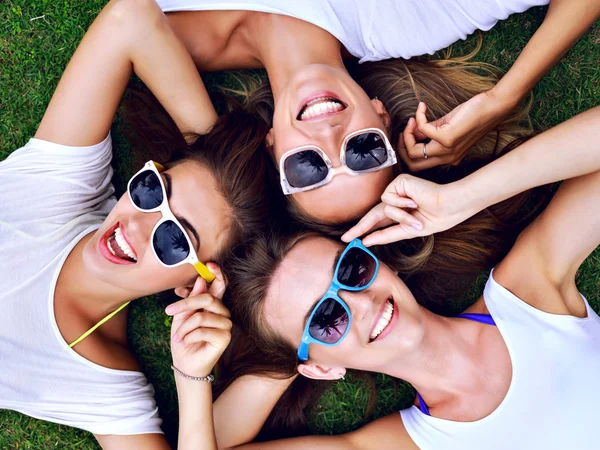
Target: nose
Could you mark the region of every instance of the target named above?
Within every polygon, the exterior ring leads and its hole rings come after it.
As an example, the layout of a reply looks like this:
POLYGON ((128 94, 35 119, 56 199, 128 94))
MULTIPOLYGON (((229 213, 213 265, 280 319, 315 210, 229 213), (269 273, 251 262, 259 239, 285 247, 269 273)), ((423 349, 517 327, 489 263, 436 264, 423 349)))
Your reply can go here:
POLYGON ((341 165, 340 158, 340 148, 345 135, 345 127, 341 124, 334 124, 326 122, 312 124, 310 131, 307 133, 309 138, 327 154, 332 163, 333 167, 338 167, 341 165))
POLYGON ((152 231, 163 215, 159 212, 153 212, 151 213, 135 210, 135 213, 131 215, 126 225, 129 237, 138 243, 148 243, 150 239, 152 231))
POLYGON ((340 291, 338 294, 346 303, 350 308, 352 315, 355 320, 361 320, 371 317, 375 303, 375 294, 368 289, 361 291, 340 291))

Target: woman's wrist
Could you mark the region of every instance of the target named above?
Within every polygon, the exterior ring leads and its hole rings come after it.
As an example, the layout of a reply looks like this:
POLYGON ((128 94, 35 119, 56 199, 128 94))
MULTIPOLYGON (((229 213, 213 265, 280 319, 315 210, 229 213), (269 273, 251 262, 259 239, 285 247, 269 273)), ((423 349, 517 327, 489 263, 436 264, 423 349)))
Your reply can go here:
POLYGON ((526 87, 518 85, 513 81, 509 74, 508 74, 498 82, 493 88, 488 91, 488 95, 496 106, 496 109, 504 114, 508 114, 512 110, 526 97, 530 90, 526 87))
POLYGON ((441 204, 448 205, 448 213, 450 217, 456 217, 459 223, 471 217, 487 207, 485 191, 481 186, 477 186, 473 177, 467 177, 455 182, 443 185, 440 194, 440 200, 441 204))

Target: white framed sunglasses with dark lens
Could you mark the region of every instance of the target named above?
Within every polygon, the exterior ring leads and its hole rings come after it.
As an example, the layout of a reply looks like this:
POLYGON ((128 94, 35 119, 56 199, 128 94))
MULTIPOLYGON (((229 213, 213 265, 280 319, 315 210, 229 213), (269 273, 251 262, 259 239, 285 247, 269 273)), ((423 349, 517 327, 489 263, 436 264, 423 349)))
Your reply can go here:
POLYGON ((330 182, 337 174, 344 173, 355 176, 375 172, 397 164, 396 154, 384 132, 377 128, 366 128, 348 134, 343 140, 340 151, 340 158, 341 166, 334 168, 331 161, 322 149, 314 145, 301 146, 287 151, 282 157, 279 164, 280 180, 283 193, 288 195, 318 188, 330 182))
POLYGON ((158 170, 163 170, 163 166, 153 161, 148 161, 141 170, 136 173, 128 182, 127 190, 131 203, 138 211, 147 213, 160 212, 162 216, 153 228, 151 235, 151 247, 158 261, 165 267, 176 267, 187 263, 192 264, 200 276, 208 282, 212 282, 216 278, 203 263, 199 261, 192 242, 188 234, 171 210, 168 204, 166 188, 158 170))

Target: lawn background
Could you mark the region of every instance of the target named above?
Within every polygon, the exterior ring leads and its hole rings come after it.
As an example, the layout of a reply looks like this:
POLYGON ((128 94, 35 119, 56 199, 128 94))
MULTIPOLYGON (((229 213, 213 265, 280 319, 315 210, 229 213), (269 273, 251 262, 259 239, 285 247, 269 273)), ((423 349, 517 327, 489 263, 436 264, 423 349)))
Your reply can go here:
MULTIPOLYGON (((102 0, 73 1, 57 0, 0 0, 0 159, 4 159, 13 151, 22 146, 33 136, 46 107, 68 61, 85 31, 106 1, 102 0)), ((536 88, 532 118, 536 129, 548 128, 598 104, 600 72, 600 27, 597 23, 536 88)), ((177 408, 172 372, 169 368, 168 329, 165 323, 165 316, 155 298, 147 298, 135 303, 131 308, 129 334, 132 345, 148 377, 157 390, 157 399, 167 436, 171 441, 176 436, 177 408)), ((0 411, 0 449, 99 449, 90 433, 36 420, 10 411, 0 411)), ((365 413, 368 402, 368 385, 351 377, 344 382, 337 382, 312 412, 312 427, 316 433, 338 433, 354 429, 366 422, 365 413)), ((543 19, 546 8, 535 8, 526 13, 514 16, 484 34, 483 48, 476 58, 496 65, 506 71, 543 19)), ((380 375, 376 377, 378 401, 373 418, 407 406, 412 402, 413 391, 405 384, 396 385, 389 379, 380 375)), ((596 310, 600 311, 600 251, 596 250, 578 273, 578 285, 596 310)), ((133 167, 118 133, 114 129, 115 145, 116 187, 120 192, 133 167)), ((476 39, 472 38, 453 46, 455 54, 465 53, 474 47, 476 39)), ((223 74, 215 74, 206 77, 209 86, 228 81, 223 74)))

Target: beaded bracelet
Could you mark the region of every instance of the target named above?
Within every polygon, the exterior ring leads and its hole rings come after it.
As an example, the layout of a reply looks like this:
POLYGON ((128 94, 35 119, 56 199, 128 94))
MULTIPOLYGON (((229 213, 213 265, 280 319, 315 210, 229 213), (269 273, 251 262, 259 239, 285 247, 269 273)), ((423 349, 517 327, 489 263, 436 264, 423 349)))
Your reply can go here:
POLYGON ((182 372, 173 365, 171 365, 171 368, 175 373, 184 378, 195 381, 206 381, 210 383, 214 382, 214 377, 212 374, 207 376, 208 377, 196 377, 190 376, 182 372))

